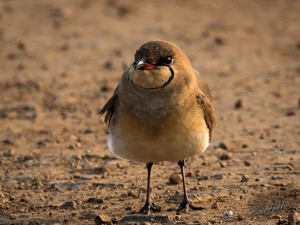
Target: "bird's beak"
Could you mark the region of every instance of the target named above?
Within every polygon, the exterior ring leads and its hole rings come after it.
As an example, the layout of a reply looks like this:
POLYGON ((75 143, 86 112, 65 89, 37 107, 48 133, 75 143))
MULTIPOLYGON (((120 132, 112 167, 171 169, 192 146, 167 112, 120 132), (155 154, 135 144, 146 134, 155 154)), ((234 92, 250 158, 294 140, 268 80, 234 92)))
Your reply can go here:
POLYGON ((142 60, 141 60, 137 61, 137 62, 135 66, 135 69, 138 70, 148 70, 155 69, 156 67, 156 66, 152 64, 146 63, 142 60))

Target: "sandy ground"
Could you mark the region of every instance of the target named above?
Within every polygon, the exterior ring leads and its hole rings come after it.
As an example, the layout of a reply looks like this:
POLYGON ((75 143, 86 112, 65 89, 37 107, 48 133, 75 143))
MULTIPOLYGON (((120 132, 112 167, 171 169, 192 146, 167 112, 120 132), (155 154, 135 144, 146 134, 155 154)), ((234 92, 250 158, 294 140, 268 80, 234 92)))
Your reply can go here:
POLYGON ((107 130, 96 113, 111 95, 124 69, 132 63, 135 50, 144 42, 155 39, 163 39, 177 44, 186 52, 194 67, 203 74, 210 86, 217 111, 218 124, 213 135, 213 141, 207 151, 201 155, 189 159, 186 170, 189 195, 194 203, 206 208, 201 211, 191 211, 177 215, 175 210, 182 197, 181 184, 170 184, 169 177, 174 173, 179 173, 179 167, 173 163, 166 162, 153 166, 152 192, 153 200, 162 207, 162 212, 152 214, 153 222, 147 222, 147 218, 134 216, 135 224, 285 224, 293 222, 291 208, 300 212, 300 116, 300 1, 293 0, 279 1, 228 1, 182 1, 178 0, 156 1, 36 0, 16 1, 0 0, 0 220, 0 224, 94 224, 94 218, 99 214, 117 225, 125 216, 132 215, 144 204, 146 185, 146 170, 144 165, 118 159, 111 154, 106 145, 107 130))

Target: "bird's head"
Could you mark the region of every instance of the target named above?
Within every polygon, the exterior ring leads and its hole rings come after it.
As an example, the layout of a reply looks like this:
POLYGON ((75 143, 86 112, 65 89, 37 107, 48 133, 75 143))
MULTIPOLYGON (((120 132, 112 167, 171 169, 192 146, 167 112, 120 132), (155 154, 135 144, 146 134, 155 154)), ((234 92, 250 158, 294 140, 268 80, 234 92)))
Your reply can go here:
POLYGON ((187 84, 188 78, 187 74, 191 73, 192 67, 190 62, 181 49, 175 45, 168 42, 162 41, 149 41, 141 46, 136 52, 135 56, 135 60, 129 69, 128 74, 128 78, 131 83, 135 86, 142 89, 151 90, 169 89, 180 84, 180 80, 187 84))

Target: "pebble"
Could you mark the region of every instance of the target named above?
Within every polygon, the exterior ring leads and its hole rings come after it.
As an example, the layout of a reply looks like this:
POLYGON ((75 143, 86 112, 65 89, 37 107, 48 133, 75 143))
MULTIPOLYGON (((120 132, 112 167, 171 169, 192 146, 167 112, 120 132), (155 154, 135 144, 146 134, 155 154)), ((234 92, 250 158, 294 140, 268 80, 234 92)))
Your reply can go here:
POLYGON ((7 54, 7 58, 10 60, 13 60, 17 58, 19 56, 14 52, 10 52, 7 54))
POLYGON ((104 200, 100 198, 92 198, 94 197, 90 198, 85 202, 87 203, 96 204, 100 204, 104 202, 104 200))
POLYGON ((37 147, 42 148, 47 146, 47 143, 44 141, 38 141, 37 143, 37 147))
POLYGON ((207 180, 209 179, 208 175, 198 175, 197 178, 198 181, 207 180))
POLYGON ((288 224, 291 225, 295 225, 300 223, 300 217, 299 213, 297 213, 295 208, 292 208, 288 216, 288 224))
POLYGON ((248 144, 242 144, 242 148, 248 148, 248 144))
POLYGON ((26 50, 26 44, 24 42, 20 41, 17 43, 18 50, 19 49, 23 51, 26 50))
POLYGON ((13 140, 9 139, 3 139, 2 142, 3 144, 8 145, 13 145, 14 144, 13 140))
POLYGON ((179 221, 181 218, 181 216, 179 215, 177 215, 173 218, 177 221, 179 221))
POLYGON ((219 155, 219 159, 222 160, 228 160, 232 159, 232 154, 230 153, 223 153, 219 155))
POLYGON ((173 173, 169 178, 170 185, 171 184, 175 185, 181 183, 182 179, 180 175, 176 173, 173 173))
POLYGON ((239 221, 244 220, 245 219, 243 215, 239 214, 238 213, 237 217, 239 221))
POLYGON ((242 105, 242 101, 243 100, 239 99, 235 102, 234 107, 235 109, 239 109, 242 108, 243 104, 242 105))
POLYGON ((227 167, 227 163, 223 161, 222 161, 220 162, 219 163, 220 167, 223 168, 227 167))
POLYGON ((215 37, 214 41, 216 45, 223 45, 224 44, 224 40, 220 37, 215 37))
POLYGON ((103 68, 107 70, 112 70, 113 68, 112 62, 109 60, 110 61, 106 61, 103 65, 103 68))
POLYGON ((243 174, 241 180, 241 182, 248 182, 249 180, 249 176, 243 174))
POLYGON ((0 191, 0 198, 4 198, 5 197, 4 193, 0 191))
POLYGON ((101 166, 102 167, 98 167, 91 170, 91 174, 102 174, 108 171, 107 170, 105 167, 101 166))
POLYGON ((186 177, 193 177, 193 173, 191 172, 187 172, 186 175, 186 177))
POLYGON ((285 114, 287 115, 285 116, 294 116, 295 114, 295 113, 292 109, 288 109, 285 114))
POLYGON ((233 216, 233 211, 231 210, 226 211, 224 213, 224 217, 229 217, 233 216))
POLYGON ((125 207, 125 210, 133 210, 133 206, 132 205, 128 205, 130 206, 125 207))
POLYGON ((84 214, 79 218, 83 219, 93 219, 97 217, 97 214, 94 212, 89 212, 91 213, 84 214))
POLYGON ((77 205, 74 201, 68 201, 64 202, 61 206, 58 207, 61 209, 75 209, 77 205))
POLYGON ((224 174, 216 174, 210 177, 213 179, 219 180, 222 179, 224 176, 224 174))
POLYGON ((288 221, 287 219, 279 219, 277 223, 277 225, 283 224, 285 225, 289 222, 288 221))
POLYGON ((244 163, 245 166, 251 166, 251 163, 250 162, 245 160, 244 163))
POLYGON ((214 202, 211 207, 213 209, 219 209, 219 206, 217 202, 214 202))
POLYGON ((228 148, 224 142, 220 142, 219 145, 220 148, 225 150, 229 149, 228 148))
POLYGON ((10 149, 5 152, 3 154, 4 157, 13 157, 17 154, 16 153, 15 149, 10 149))
POLYGON ((108 215, 104 214, 99 214, 101 215, 96 216, 94 220, 95 220, 96 225, 105 224, 109 224, 111 223, 111 219, 108 215))

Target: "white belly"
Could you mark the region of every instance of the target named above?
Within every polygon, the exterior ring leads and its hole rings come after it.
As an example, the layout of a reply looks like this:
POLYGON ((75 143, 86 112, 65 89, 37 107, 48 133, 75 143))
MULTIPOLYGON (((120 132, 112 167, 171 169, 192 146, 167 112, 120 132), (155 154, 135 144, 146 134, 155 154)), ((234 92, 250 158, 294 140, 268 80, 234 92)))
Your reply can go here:
POLYGON ((132 161, 145 162, 143 163, 151 162, 155 163, 163 161, 177 161, 185 159, 192 156, 197 155, 201 153, 206 149, 209 144, 209 134, 208 129, 201 129, 201 131, 194 132, 190 132, 186 131, 185 132, 177 131, 162 133, 154 138, 150 138, 142 133, 135 133, 135 134, 123 132, 121 129, 115 128, 112 133, 108 138, 108 145, 112 153, 118 157, 127 159, 132 161))

